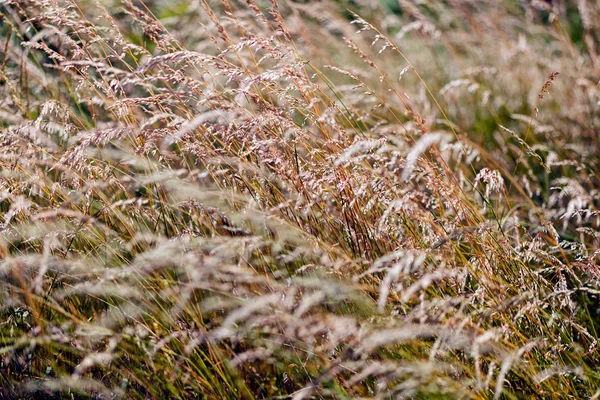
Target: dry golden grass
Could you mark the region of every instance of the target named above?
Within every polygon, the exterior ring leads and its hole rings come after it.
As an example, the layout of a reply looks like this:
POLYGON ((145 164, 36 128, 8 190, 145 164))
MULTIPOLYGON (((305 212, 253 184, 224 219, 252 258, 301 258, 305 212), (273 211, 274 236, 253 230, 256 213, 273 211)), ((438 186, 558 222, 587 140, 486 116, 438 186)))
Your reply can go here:
POLYGON ((600 394, 598 370, 600 193, 598 132, 600 99, 599 5, 591 1, 331 1, 239 1, 21 0, 0 2, 0 398, 249 398, 596 398, 600 394))

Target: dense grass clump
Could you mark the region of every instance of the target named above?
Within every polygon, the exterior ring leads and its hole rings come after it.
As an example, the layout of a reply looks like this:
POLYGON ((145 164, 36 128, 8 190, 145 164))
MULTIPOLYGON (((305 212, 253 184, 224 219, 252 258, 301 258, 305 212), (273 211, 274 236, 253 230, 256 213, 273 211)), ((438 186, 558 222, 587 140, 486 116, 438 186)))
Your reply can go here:
POLYGON ((257 398, 597 398, 600 394, 600 265, 600 149, 597 136, 600 122, 600 4, 590 1, 280 1, 0 0, 0 398, 124 398, 128 399, 257 398))

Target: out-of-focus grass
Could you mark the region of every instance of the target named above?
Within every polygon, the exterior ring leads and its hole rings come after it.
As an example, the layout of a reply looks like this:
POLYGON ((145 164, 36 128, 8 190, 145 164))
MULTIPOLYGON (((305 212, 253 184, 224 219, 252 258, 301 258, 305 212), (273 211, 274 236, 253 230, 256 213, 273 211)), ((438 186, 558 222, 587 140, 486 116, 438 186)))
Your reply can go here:
POLYGON ((598 394, 599 251, 598 36, 600 8, 591 2, 460 1, 182 2, 150 1, 7 1, 0 3, 0 336, 0 398, 554 398, 595 398, 598 394))

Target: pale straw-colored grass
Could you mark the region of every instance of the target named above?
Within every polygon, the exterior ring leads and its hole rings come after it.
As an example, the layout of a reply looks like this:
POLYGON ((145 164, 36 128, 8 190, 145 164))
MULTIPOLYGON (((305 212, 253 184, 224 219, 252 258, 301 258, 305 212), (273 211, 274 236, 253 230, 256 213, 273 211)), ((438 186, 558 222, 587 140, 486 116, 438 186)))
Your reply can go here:
POLYGON ((593 2, 399 1, 245 2, 92 0, 0 1, 0 398, 151 398, 585 398, 598 397, 599 234, 598 58, 600 7, 593 2))

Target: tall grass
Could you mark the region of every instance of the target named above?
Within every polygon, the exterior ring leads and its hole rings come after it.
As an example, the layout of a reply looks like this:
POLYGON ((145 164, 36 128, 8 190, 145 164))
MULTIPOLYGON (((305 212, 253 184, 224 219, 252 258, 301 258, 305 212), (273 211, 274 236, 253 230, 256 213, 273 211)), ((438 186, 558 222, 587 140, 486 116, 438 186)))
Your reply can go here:
POLYGON ((4 0, 0 2, 0 356, 0 398, 296 398, 597 398, 600 393, 598 338, 600 281, 599 146, 599 5, 591 1, 381 1, 323 2, 259 1, 4 0))

